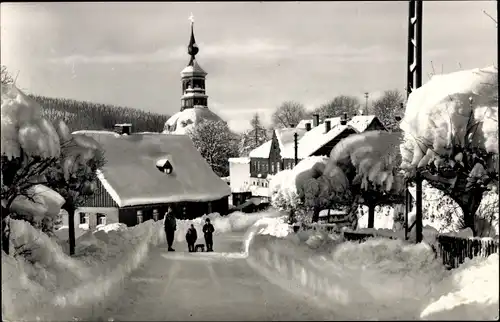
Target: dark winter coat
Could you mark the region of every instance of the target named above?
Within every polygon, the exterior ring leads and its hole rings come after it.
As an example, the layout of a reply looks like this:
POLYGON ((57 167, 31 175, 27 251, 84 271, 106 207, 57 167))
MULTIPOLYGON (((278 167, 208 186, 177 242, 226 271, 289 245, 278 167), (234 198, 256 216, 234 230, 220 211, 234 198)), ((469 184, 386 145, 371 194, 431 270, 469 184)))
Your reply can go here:
POLYGON ((176 220, 173 214, 167 214, 165 218, 165 230, 174 231, 176 230, 176 220))
POLYGON ((212 236, 215 230, 212 224, 210 223, 206 223, 203 227, 203 232, 205 236, 212 236))
POLYGON ((197 238, 197 232, 195 228, 191 227, 190 227, 187 232, 186 235, 186 240, 188 243, 192 243, 196 242, 197 238))

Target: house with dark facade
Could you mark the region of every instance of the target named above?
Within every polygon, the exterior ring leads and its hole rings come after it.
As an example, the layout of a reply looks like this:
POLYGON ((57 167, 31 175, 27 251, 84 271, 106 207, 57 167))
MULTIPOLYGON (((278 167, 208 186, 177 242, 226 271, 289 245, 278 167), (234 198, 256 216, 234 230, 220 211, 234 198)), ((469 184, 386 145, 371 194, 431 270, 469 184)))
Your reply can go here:
POLYGON ((90 136, 100 143, 103 149, 106 163, 98 173, 97 192, 76 212, 96 217, 106 216, 105 223, 117 222, 132 226, 150 219, 162 219, 169 206, 173 208, 176 218, 190 219, 214 212, 224 215, 228 210, 228 197, 231 193, 229 186, 215 174, 197 150, 188 136, 156 133, 133 133, 129 128, 120 132, 130 134, 120 134, 109 131, 80 131, 74 132, 90 136))

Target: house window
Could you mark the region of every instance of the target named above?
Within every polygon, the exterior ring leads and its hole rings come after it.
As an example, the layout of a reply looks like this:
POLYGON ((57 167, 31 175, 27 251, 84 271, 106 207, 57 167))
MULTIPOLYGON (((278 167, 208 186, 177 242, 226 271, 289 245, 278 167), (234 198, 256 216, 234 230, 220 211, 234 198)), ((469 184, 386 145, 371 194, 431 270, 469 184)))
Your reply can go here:
POLYGON ((257 162, 257 172, 260 172, 260 162, 257 162))
POLYGON ((266 161, 264 164, 264 170, 267 174, 269 170, 268 168, 268 164, 266 161))
POLYGON ((97 217, 98 221, 98 225, 106 225, 106 215, 104 214, 98 214, 97 217))
POLYGON ((87 220, 88 216, 84 213, 80 213, 80 224, 86 224, 87 222, 87 220))
POLYGON ((271 163, 271 173, 275 173, 275 168, 274 163, 275 162, 271 163))
POLYGON ((278 173, 281 169, 280 168, 280 162, 276 162, 276 167, 278 173))

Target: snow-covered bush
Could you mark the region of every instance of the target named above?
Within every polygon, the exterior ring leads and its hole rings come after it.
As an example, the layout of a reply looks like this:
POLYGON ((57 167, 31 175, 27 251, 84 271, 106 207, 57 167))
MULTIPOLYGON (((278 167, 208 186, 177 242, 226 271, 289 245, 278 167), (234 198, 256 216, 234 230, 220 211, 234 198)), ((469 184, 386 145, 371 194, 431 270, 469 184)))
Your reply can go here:
POLYGON ((409 178, 413 178, 417 171, 431 184, 452 198, 461 207, 464 217, 464 224, 474 230, 474 215, 481 202, 483 193, 491 188, 498 188, 498 68, 493 66, 485 68, 461 71, 444 75, 435 75, 428 83, 412 92, 408 99, 404 117, 400 125, 404 133, 404 140, 401 146, 402 163, 401 167, 409 178))

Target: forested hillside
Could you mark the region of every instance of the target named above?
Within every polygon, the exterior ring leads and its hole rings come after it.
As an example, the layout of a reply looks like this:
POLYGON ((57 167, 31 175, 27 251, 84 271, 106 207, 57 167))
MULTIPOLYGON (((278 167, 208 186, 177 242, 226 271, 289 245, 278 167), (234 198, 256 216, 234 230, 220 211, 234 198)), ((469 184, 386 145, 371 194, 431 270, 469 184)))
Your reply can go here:
POLYGON ((154 132, 162 132, 165 123, 169 116, 155 113, 147 112, 132 108, 74 100, 48 97, 35 95, 29 95, 42 105, 43 111, 45 117, 51 121, 62 119, 67 123, 71 130, 90 129, 96 130, 113 129, 114 124, 119 123, 132 123, 134 132, 143 132, 147 131, 154 132))

